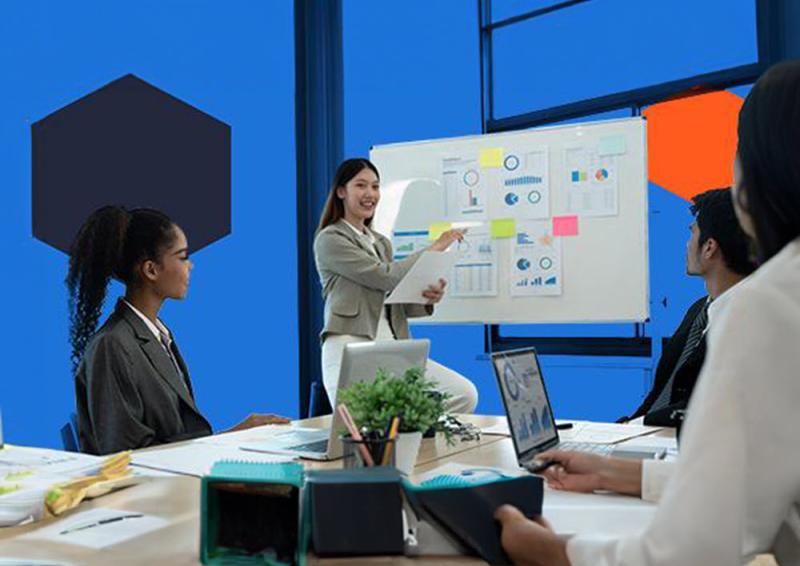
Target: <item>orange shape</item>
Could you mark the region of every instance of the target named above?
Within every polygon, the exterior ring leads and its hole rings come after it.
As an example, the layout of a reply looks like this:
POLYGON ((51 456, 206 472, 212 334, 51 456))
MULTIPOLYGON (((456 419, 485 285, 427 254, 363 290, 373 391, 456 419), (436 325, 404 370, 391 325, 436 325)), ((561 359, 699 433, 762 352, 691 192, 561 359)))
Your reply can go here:
POLYGON ((699 193, 711 189, 732 185, 732 170, 737 141, 737 127, 738 113, 744 101, 741 97, 728 91, 720 91, 672 100, 650 106, 643 114, 647 119, 649 180, 687 200, 699 193))

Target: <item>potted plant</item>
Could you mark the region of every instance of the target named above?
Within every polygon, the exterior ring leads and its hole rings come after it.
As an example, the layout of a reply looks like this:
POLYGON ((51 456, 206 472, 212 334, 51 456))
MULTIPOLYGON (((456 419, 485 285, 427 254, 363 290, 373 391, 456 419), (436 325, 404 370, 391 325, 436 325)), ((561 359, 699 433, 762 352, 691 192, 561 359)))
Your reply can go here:
POLYGON ((443 432, 450 443, 452 432, 445 426, 446 414, 443 406, 447 396, 436 391, 435 384, 432 380, 426 378, 422 368, 410 368, 402 377, 398 377, 382 369, 378 370, 373 381, 355 383, 348 388, 338 392, 338 401, 346 405, 359 429, 384 435, 394 417, 401 414, 399 433, 395 443, 395 466, 404 473, 410 474, 415 464, 421 443, 423 433, 431 429, 443 432))

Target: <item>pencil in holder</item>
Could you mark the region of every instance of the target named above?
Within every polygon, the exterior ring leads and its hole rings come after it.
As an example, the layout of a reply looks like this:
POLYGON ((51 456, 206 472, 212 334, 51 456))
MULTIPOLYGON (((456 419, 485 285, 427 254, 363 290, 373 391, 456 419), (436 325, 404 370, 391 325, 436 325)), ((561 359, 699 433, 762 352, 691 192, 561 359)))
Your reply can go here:
POLYGON ((382 466, 395 467, 395 439, 389 438, 363 438, 360 440, 355 440, 350 435, 342 436, 343 450, 343 468, 355 468, 373 466, 382 466))

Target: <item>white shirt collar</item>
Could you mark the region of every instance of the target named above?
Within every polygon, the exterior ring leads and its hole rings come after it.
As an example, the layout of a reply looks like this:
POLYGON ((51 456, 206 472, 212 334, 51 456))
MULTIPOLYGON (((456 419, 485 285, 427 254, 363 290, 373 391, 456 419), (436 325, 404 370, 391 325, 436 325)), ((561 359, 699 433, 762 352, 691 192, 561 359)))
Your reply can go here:
POLYGON ((169 331, 158 318, 154 324, 146 315, 145 315, 137 309, 130 303, 123 298, 122 302, 130 308, 145 324, 160 343, 162 335, 166 337, 168 343, 171 343, 172 339, 169 331))

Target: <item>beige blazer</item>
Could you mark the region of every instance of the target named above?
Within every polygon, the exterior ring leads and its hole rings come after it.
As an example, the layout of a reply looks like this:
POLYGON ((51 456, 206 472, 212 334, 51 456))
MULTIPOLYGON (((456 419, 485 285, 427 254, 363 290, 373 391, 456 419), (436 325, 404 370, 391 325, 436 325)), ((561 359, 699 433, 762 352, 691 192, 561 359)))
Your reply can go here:
MULTIPOLYGON (((357 236, 343 219, 319 231, 314 242, 315 261, 321 282, 324 302, 324 326, 321 336, 323 341, 328 334, 348 334, 367 337, 374 341, 386 294, 393 290, 417 260, 421 252, 399 261, 392 261, 393 253, 390 241, 384 236, 373 231, 378 258, 371 250, 369 242, 357 236)), ((406 339, 410 337, 407 319, 413 317, 429 316, 433 311, 433 306, 416 304, 391 305, 390 321, 397 339, 406 339)))

